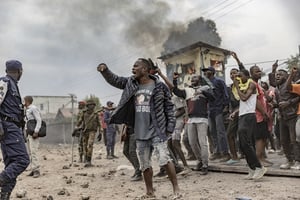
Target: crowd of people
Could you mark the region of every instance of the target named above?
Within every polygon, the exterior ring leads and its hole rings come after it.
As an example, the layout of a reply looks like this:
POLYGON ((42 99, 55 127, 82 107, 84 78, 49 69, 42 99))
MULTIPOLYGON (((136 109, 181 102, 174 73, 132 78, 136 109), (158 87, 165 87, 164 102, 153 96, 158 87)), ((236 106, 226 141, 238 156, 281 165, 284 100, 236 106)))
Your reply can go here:
MULTIPOLYGON (((268 81, 261 81, 262 72, 258 66, 254 65, 248 71, 239 59, 235 52, 231 54, 239 66, 230 70, 231 85, 227 87, 224 81, 216 76, 215 68, 211 66, 203 69, 199 72, 195 71, 189 84, 182 87, 178 85, 179 74, 175 72, 173 76, 173 80, 169 80, 150 59, 140 58, 135 62, 132 68, 132 76, 124 77, 114 74, 105 63, 98 64, 97 70, 110 85, 123 90, 119 103, 115 107, 113 102, 109 101, 100 110, 96 109, 96 102, 92 99, 78 102, 79 112, 73 137, 78 136, 78 144, 79 161, 86 167, 92 167, 93 146, 95 139, 103 140, 106 147, 106 159, 117 159, 115 152, 116 134, 118 125, 122 125, 123 153, 135 169, 130 181, 144 181, 146 188, 146 193, 143 198, 154 198, 153 176, 167 175, 171 182, 174 194, 174 199, 181 197, 176 174, 187 174, 197 170, 202 175, 208 175, 210 161, 217 160, 228 165, 239 163, 241 159, 245 158, 250 171, 244 179, 257 180, 263 177, 268 167, 274 164, 267 159, 267 153, 276 153, 286 156, 286 162, 280 164, 280 169, 291 169, 300 170, 300 83, 300 73, 299 66, 293 66, 289 72, 284 69, 278 69, 278 63, 274 62, 268 81), (154 175, 151 160, 152 154, 157 155, 160 168, 158 174, 154 175), (194 160, 198 163, 192 169, 188 164, 187 160, 194 160), (187 151, 187 156, 182 149, 181 142, 187 151), (178 158, 182 161, 182 167, 179 163, 178 158)), ((31 170, 29 176, 36 178, 40 176, 40 166, 37 153, 39 145, 38 135, 42 122, 41 115, 37 107, 33 105, 33 98, 29 96, 24 97, 24 107, 17 84, 22 75, 22 63, 16 60, 6 61, 6 76, 0 78, 0 135, 2 155, 6 167, 0 174, 1 199, 9 199, 12 191, 16 184, 16 178, 31 164, 31 170), (25 134, 25 141, 23 131, 28 120, 36 120, 36 125, 32 132, 25 134), (24 141, 28 142, 28 151, 24 141)))
POLYGON ((274 62, 268 81, 261 81, 262 73, 260 67, 255 65, 247 70, 233 51, 232 56, 237 62, 237 67, 230 70, 231 85, 227 87, 224 81, 216 76, 215 68, 211 66, 192 76, 190 85, 182 87, 177 86, 179 74, 175 72, 173 76, 173 80, 169 80, 150 59, 139 58, 134 64, 132 69, 133 77, 120 77, 109 70, 106 64, 100 64, 97 69, 109 84, 123 90, 121 99, 109 122, 119 124, 125 124, 132 127, 130 135, 134 135, 136 146, 136 150, 140 168, 143 175, 147 191, 146 197, 154 196, 152 181, 153 173, 151 163, 151 152, 158 156, 160 169, 159 174, 167 174, 173 186, 174 196, 179 195, 179 190, 175 173, 189 173, 193 170, 198 171, 202 175, 207 175, 210 160, 218 160, 228 165, 239 163, 241 159, 245 158, 250 171, 244 179, 255 180, 261 179, 273 163, 267 159, 267 153, 277 153, 286 157, 286 162, 280 164, 280 169, 291 169, 300 170, 300 122, 297 117, 300 112, 299 96, 300 88, 296 81, 300 78, 298 69, 295 65, 290 73, 284 69, 278 69, 278 63, 274 62), (189 158, 197 161, 196 167, 191 169, 188 164, 181 148, 181 136, 184 136, 183 141, 187 150, 189 158), (178 166, 178 158, 182 161, 183 167, 178 166))

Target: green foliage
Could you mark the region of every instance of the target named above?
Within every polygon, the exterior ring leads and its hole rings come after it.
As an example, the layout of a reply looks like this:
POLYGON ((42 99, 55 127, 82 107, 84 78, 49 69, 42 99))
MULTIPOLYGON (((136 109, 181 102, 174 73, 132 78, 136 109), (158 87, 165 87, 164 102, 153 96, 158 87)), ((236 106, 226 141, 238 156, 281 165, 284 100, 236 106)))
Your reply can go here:
POLYGON ((300 55, 298 54, 294 55, 296 56, 291 55, 290 59, 289 57, 288 60, 286 62, 288 69, 292 69, 293 67, 300 68, 300 55))
POLYGON ((89 100, 90 99, 94 100, 95 104, 96 102, 96 106, 95 110, 100 110, 102 106, 99 98, 92 94, 90 94, 90 95, 85 97, 85 101, 89 100))

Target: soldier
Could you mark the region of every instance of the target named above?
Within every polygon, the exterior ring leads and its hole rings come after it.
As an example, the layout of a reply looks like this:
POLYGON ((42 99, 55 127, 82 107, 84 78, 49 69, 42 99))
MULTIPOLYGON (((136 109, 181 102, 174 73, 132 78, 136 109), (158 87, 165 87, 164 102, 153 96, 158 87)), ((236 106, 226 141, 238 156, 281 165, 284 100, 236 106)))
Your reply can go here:
POLYGON ((20 93, 17 84, 20 79, 22 75, 22 63, 16 60, 11 60, 6 62, 6 76, 0 78, 0 117, 1 121, 0 126, 0 136, 2 155, 5 165, 4 169, 0 174, 1 200, 8 200, 12 191, 16 185, 17 177, 26 169, 30 162, 28 154, 26 149, 24 137, 23 133, 21 128, 24 128, 24 110, 20 93))
POLYGON ((92 166, 91 162, 93 151, 93 145, 97 131, 101 128, 99 120, 99 116, 98 111, 95 111, 95 109, 96 103, 91 99, 86 102, 86 110, 84 110, 82 115, 77 124, 77 127, 82 127, 83 129, 82 133, 83 149, 85 167, 90 167, 92 166))
MULTIPOLYGON (((83 161, 83 140, 82 133, 80 130, 80 135, 78 135, 78 144, 79 158, 79 162, 82 163, 83 161)), ((77 122, 79 122, 79 121, 82 116, 86 106, 86 102, 85 101, 82 101, 78 102, 78 109, 77 122)))

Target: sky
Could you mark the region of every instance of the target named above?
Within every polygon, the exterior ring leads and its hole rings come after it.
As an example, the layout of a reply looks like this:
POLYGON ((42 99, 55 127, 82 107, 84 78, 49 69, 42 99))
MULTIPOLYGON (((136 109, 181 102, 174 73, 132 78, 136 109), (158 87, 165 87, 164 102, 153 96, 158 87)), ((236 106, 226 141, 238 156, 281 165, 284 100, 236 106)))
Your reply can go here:
MULTIPOLYGON (((215 21, 218 32, 222 39, 221 47, 236 52, 244 64, 251 64, 256 63, 267 73, 276 59, 280 60, 279 65, 292 55, 299 53, 300 37, 300 27, 297 21, 300 17, 300 1, 294 0, 213 0, 183 0, 179 1, 167 0, 112 0, 108 1, 100 0, 53 0, 49 1, 41 0, 0 0, 0 72, 5 75, 5 60, 18 59, 23 63, 24 72, 19 84, 22 96, 29 95, 66 96, 74 93, 79 101, 92 94, 100 98, 100 103, 105 104, 109 99, 117 103, 122 91, 107 84, 103 78, 96 70, 98 64, 104 62, 115 73, 122 76, 130 76, 133 63, 140 57, 151 57, 164 69, 164 64, 156 59, 162 50, 162 45, 171 31, 179 27, 183 29, 191 20, 201 17, 215 21)), ((226 72, 235 65, 234 60, 229 57, 226 72)))

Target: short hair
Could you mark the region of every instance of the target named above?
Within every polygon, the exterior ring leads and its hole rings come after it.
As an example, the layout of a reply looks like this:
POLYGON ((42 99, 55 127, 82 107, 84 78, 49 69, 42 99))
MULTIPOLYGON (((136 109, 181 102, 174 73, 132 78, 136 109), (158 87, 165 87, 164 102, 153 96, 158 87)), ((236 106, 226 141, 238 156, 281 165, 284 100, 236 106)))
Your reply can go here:
POLYGON ((151 64, 147 59, 143 58, 138 58, 138 60, 142 61, 145 65, 147 68, 148 69, 150 70, 151 68, 151 64))
POLYGON ((283 69, 280 69, 276 71, 281 72, 283 72, 287 74, 289 73, 287 71, 283 69))
POLYGON ((259 70, 259 66, 255 65, 251 67, 250 68, 250 72, 252 76, 254 68, 258 68, 259 70))
POLYGON ((33 100, 32 96, 26 96, 25 95, 24 100, 30 102, 28 103, 32 104, 33 100))
POLYGON ((236 68, 232 68, 230 71, 234 70, 239 72, 239 69, 236 68))
POLYGON ((240 72, 241 74, 242 72, 245 76, 250 77, 250 75, 249 71, 245 69, 241 69, 240 72))

